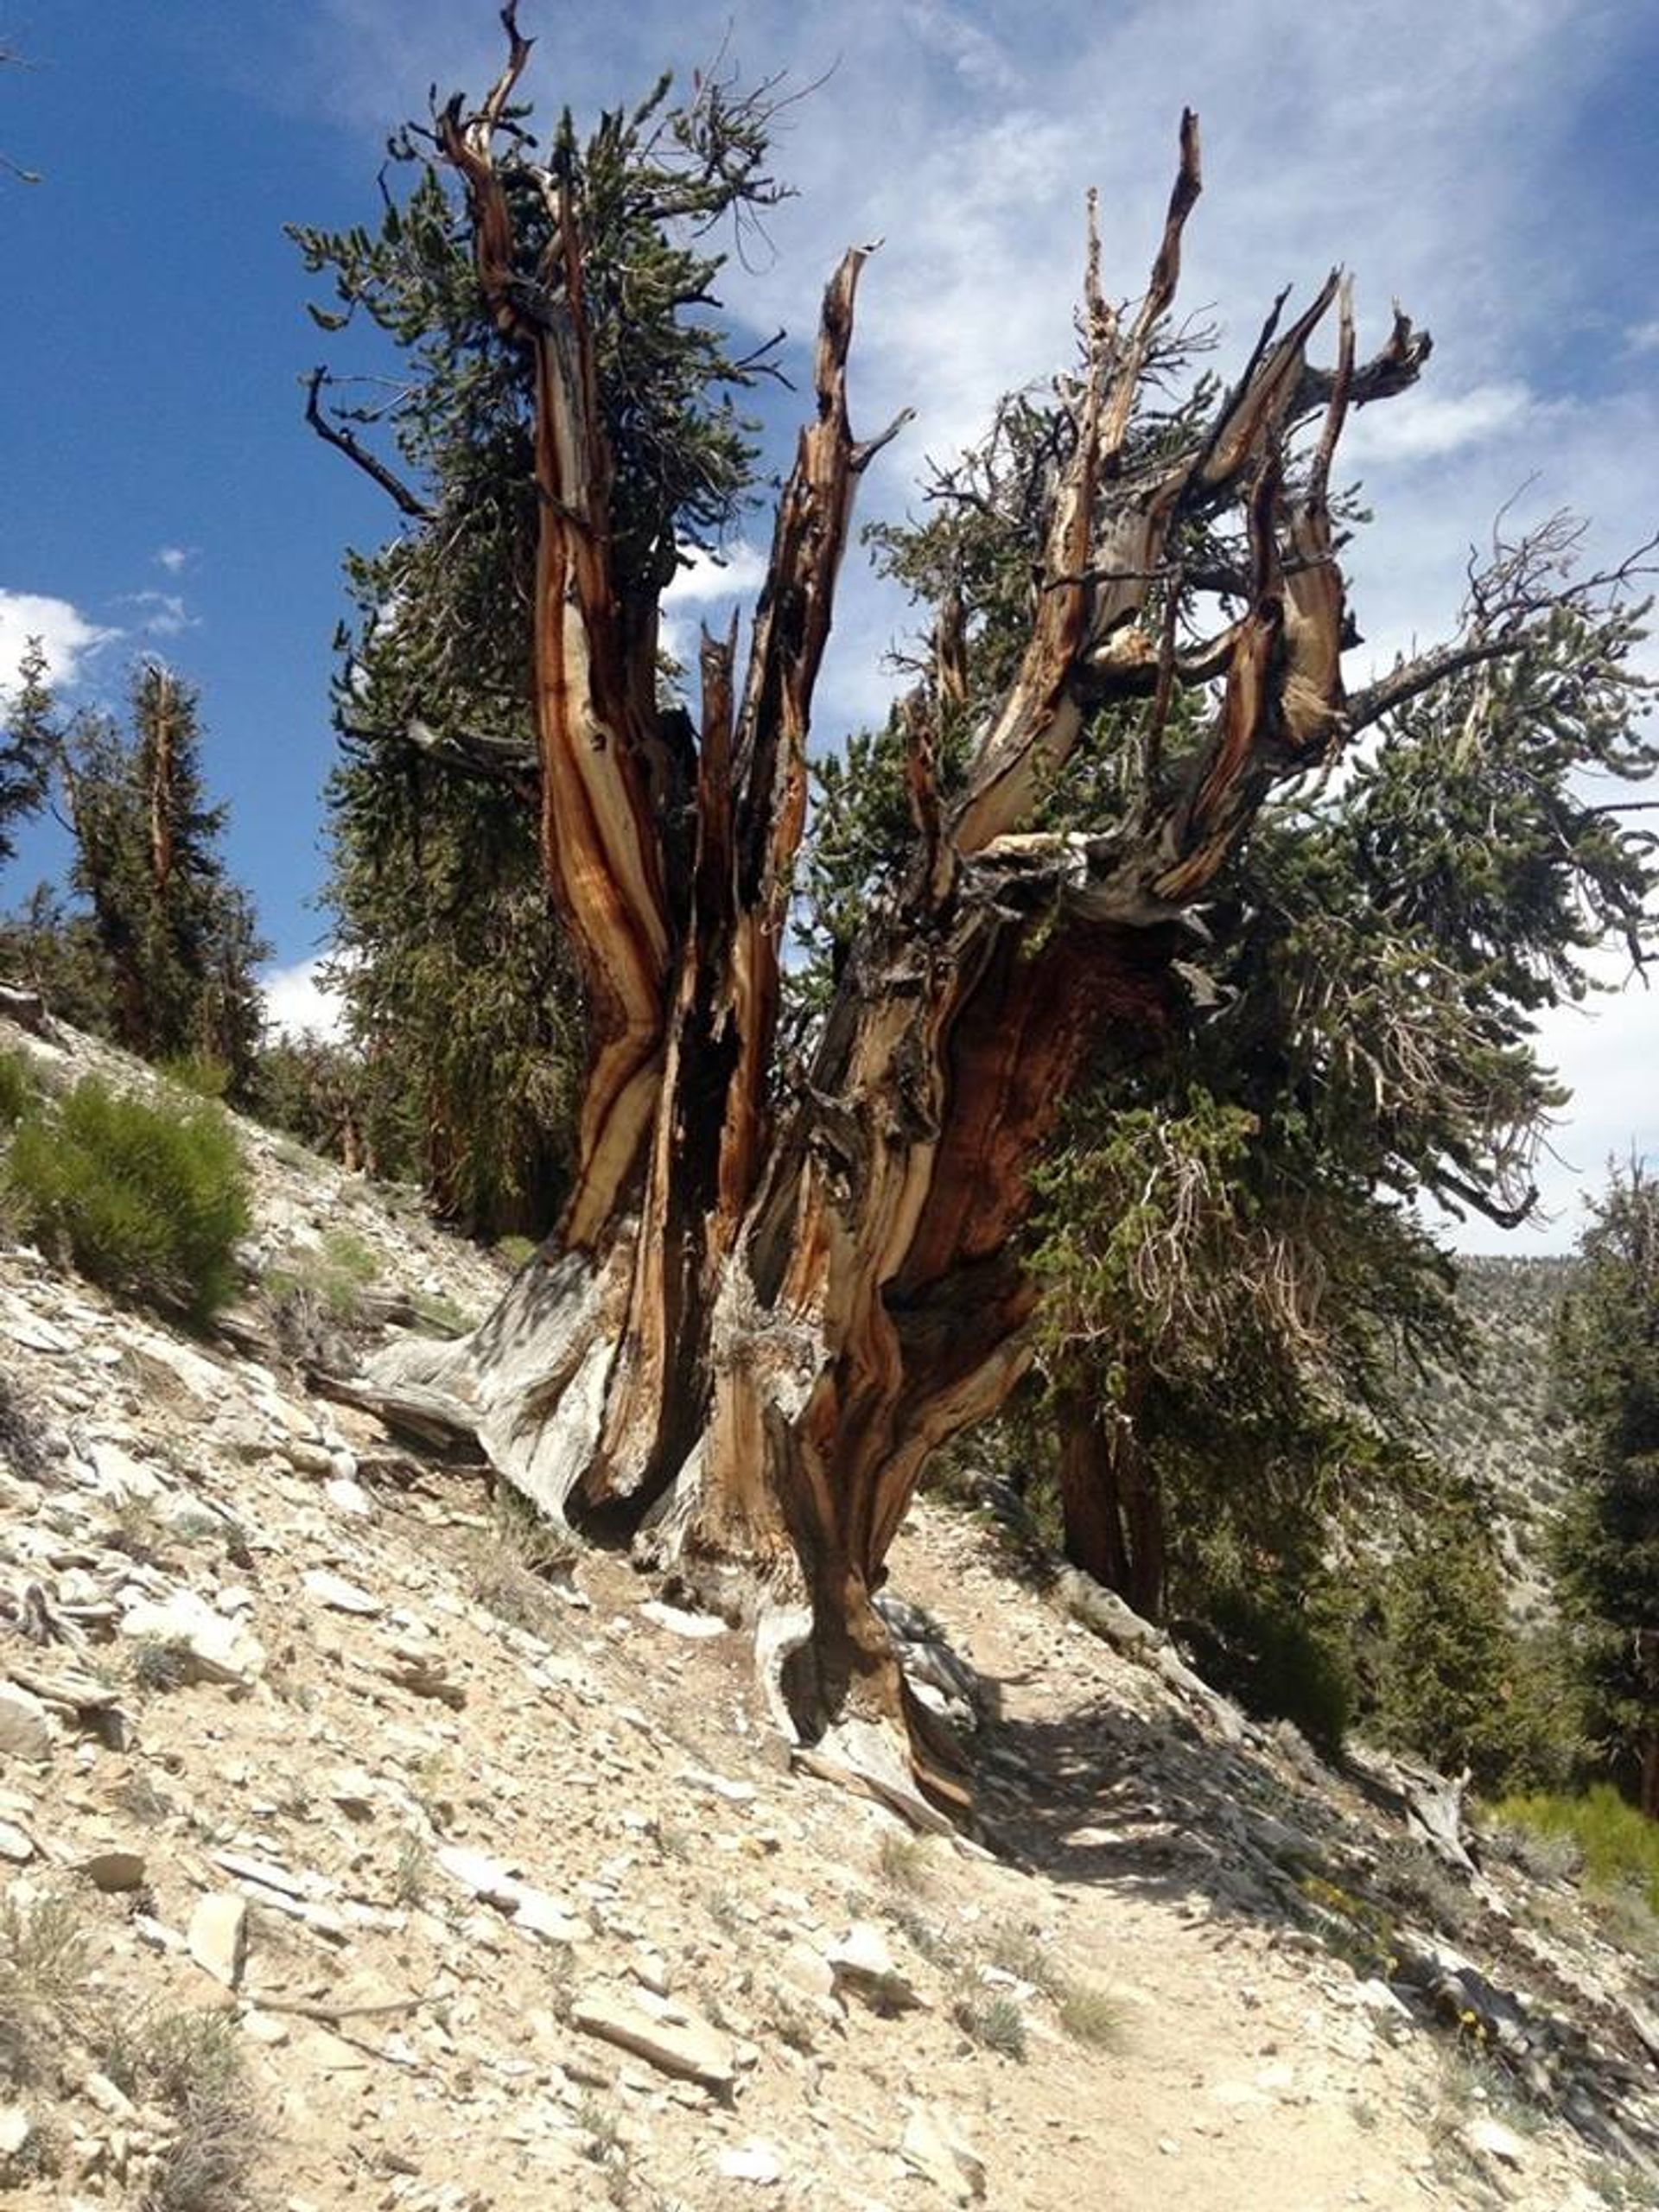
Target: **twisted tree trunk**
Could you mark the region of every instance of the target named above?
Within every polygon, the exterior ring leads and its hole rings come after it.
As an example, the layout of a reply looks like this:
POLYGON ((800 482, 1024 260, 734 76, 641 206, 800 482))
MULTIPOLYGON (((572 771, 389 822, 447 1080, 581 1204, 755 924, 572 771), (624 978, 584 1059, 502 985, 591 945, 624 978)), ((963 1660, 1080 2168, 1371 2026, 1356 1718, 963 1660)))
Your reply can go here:
POLYGON ((1153 466, 1125 464, 1132 408, 1178 283, 1182 227, 1200 189, 1197 122, 1184 118, 1179 172, 1147 297, 1126 327, 1103 298, 1092 226, 1073 443, 1053 487, 1031 634, 1017 677, 984 728, 964 792, 947 802, 935 772, 940 696, 910 702, 912 847, 903 874, 874 906, 840 982, 805 1077, 785 1094, 775 1066, 784 931, 805 809, 807 727, 857 479, 881 443, 853 437, 845 378, 862 252, 849 252, 824 295, 812 415, 785 489, 741 690, 732 635, 702 639, 701 728, 694 766, 664 741, 654 702, 657 608, 615 572, 607 508, 610 473, 583 302, 581 209, 547 176, 558 246, 535 288, 516 278, 512 218, 493 151, 527 53, 509 17, 510 61, 480 112, 442 118, 441 148, 467 182, 483 286, 501 327, 534 352, 541 516, 535 649, 545 868, 583 974, 592 1041, 575 1185, 563 1222, 490 1320, 460 1346, 400 1351, 380 1384, 439 1385, 464 1404, 497 1468, 547 1512, 624 1533, 712 1603, 758 1618, 762 1649, 800 1736, 868 1768, 897 1740, 931 1796, 959 1799, 963 1777, 912 1703, 872 1597, 929 1453, 996 1408, 1025 1365, 1029 1291, 1012 1245, 1027 1205, 1027 1166, 1102 1032, 1131 1051, 1178 1019, 1183 925, 1274 781, 1326 760, 1343 730, 1343 593, 1325 498, 1329 467, 1349 404, 1409 384, 1427 349, 1402 319, 1378 359, 1356 372, 1347 291, 1334 276, 1282 335, 1274 315, 1202 442, 1153 466), (1129 814, 1093 837, 1031 833, 1034 802, 1093 716, 1144 700, 1142 789, 1129 814), (1243 502, 1250 556, 1230 621, 1192 650, 1148 610, 1174 573, 1185 531, 1243 502), (1184 776, 1165 776, 1159 743, 1175 689, 1220 684, 1211 733, 1184 776), (1323 430, 1292 497, 1283 457, 1292 427, 1323 414, 1323 430), (1310 370, 1304 348, 1334 302, 1341 308, 1337 367, 1310 370), (689 848, 672 828, 689 807, 696 830, 689 848))

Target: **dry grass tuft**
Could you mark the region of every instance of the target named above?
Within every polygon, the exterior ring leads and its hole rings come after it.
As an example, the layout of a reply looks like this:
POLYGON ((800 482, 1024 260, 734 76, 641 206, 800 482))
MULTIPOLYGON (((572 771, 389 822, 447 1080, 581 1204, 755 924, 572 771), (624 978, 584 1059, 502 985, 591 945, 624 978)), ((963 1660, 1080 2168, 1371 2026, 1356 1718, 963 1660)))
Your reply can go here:
POLYGON ((16 2086, 52 2079, 61 2071, 64 2049, 85 2022, 88 1935, 79 1907, 71 1897, 54 1892, 24 1904, 9 1897, 0 1902, 0 2081, 16 2086))

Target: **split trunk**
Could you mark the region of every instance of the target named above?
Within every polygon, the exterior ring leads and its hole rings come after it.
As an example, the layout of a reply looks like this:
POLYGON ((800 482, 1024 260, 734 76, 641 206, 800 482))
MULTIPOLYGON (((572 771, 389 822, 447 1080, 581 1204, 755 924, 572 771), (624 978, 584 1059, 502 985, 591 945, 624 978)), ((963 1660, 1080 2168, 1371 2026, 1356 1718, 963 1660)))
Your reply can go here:
POLYGON ((996 1408, 1023 1368, 1031 1294, 1015 1253, 1031 1159, 1102 1034, 1130 1057, 1179 1020, 1185 921, 1274 781, 1327 758, 1342 729, 1343 588, 1332 550, 1325 482, 1346 407, 1410 382, 1427 346, 1402 320, 1379 359, 1356 372, 1346 295, 1334 277, 1282 335, 1272 321, 1205 437, 1176 456, 1126 461, 1135 398, 1177 285, 1182 226, 1199 190, 1197 126, 1189 116, 1161 249, 1140 313, 1124 321, 1102 299, 1091 239, 1082 369, 1068 393, 1072 438, 1051 492, 1028 645, 1014 684, 986 713, 965 789, 947 797, 935 772, 940 717, 961 674, 958 650, 906 706, 912 834, 905 860, 879 892, 804 1065, 778 1066, 779 996, 794 864, 805 817, 807 726, 856 482, 874 450, 849 429, 845 377, 862 254, 849 253, 827 289, 817 349, 814 410, 784 492, 741 685, 733 635, 703 639, 696 757, 657 710, 657 596, 618 570, 610 534, 610 476, 583 297, 581 209, 550 176, 559 247, 536 289, 515 279, 513 230, 493 148, 524 54, 517 37, 508 71, 477 116, 448 111, 441 143, 468 190, 482 285, 500 325, 534 359, 541 515, 534 653, 546 873, 582 973, 591 1044, 576 1182, 562 1222, 492 1318, 458 1347, 402 1347, 378 1380, 459 1398, 498 1468, 545 1512, 623 1536, 702 1600, 749 1618, 790 1726, 848 1763, 960 1800, 959 1766, 907 1688, 875 1605, 889 1550, 931 1452, 996 1408), (1090 836, 1033 833, 1035 803, 1095 716, 1137 702, 1145 784, 1127 817, 1090 836), (1185 529, 1239 506, 1247 564, 1222 628, 1188 653, 1162 618, 1185 529), (1214 690, 1213 728, 1179 774, 1157 757, 1171 695, 1181 684, 1214 690), (1324 425, 1294 495, 1286 491, 1285 443, 1299 421, 1324 425), (1340 301, 1337 368, 1308 368, 1307 338, 1340 301))

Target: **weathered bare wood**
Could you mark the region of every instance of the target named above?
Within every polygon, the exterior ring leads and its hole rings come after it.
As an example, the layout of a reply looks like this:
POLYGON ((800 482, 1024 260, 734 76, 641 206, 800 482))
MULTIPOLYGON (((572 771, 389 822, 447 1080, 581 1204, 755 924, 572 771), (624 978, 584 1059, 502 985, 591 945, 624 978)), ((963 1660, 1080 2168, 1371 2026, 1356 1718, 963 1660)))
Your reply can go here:
POLYGON ((655 622, 631 638, 623 634, 610 534, 612 462, 598 407, 592 343, 583 302, 581 222, 567 187, 543 178, 559 226, 557 260, 533 302, 517 276, 511 208, 493 159, 493 143, 531 50, 507 8, 508 61, 478 115, 465 120, 457 101, 439 119, 442 149, 463 178, 473 213, 480 280, 502 330, 531 348, 536 372, 536 473, 541 497, 533 625, 537 721, 540 747, 543 856, 550 884, 569 931, 587 989, 590 1060, 581 1119, 578 1167, 563 1231, 571 1245, 594 1248, 613 1218, 641 1154, 659 1088, 671 934, 658 812, 652 803, 646 766, 652 736, 641 716, 654 686, 655 622))
POLYGON ((317 366, 307 379, 306 423, 322 441, 343 454, 391 499, 401 512, 414 521, 431 520, 432 510, 378 456, 363 445, 346 427, 331 419, 323 410, 321 393, 330 379, 327 367, 317 366))
POLYGON ((37 1035, 47 1035, 48 1018, 44 1001, 40 992, 29 987, 0 982, 0 1016, 37 1035))
POLYGON ((372 1414, 394 1433, 444 1454, 460 1452, 475 1460, 481 1456, 479 1415, 458 1398, 421 1385, 337 1376, 320 1369, 307 1373, 308 1386, 318 1395, 372 1414))

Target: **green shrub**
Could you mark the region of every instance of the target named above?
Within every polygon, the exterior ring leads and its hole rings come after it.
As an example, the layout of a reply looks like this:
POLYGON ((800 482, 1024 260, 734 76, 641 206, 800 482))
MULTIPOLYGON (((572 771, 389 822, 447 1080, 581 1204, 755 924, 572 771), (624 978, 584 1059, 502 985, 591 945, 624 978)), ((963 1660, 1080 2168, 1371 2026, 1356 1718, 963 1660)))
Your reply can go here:
POLYGON ((38 1084, 32 1066, 24 1054, 16 1051, 0 1052, 0 1128, 11 1128, 22 1121, 34 1105, 38 1096, 38 1084))
POLYGON ((1468 1770, 1477 1789, 1486 1795, 1565 1780, 1572 1762, 1570 1707, 1554 1647, 1547 1638, 1522 1639, 1510 1618, 1502 1560, 1494 1538, 1490 1503, 1477 1490, 1452 1487, 1418 1500, 1414 1518, 1382 1580, 1382 1632, 1372 1653, 1371 1725, 1389 1746, 1422 1758, 1448 1775, 1468 1770))
POLYGON ((167 1059, 161 1064, 161 1072, 172 1084, 198 1097, 216 1102, 225 1100, 230 1090, 233 1071, 226 1061, 208 1052, 195 1052, 167 1059))
POLYGON ((234 1248, 251 1222, 247 1185, 234 1135, 222 1113, 207 1103, 156 1107, 90 1077, 79 1082, 51 1116, 29 1116, 16 1129, 6 1172, 10 1194, 30 1233, 67 1250, 82 1273, 120 1292, 206 1320, 235 1291, 234 1248))
POLYGON ((1494 1809, 1498 1820, 1510 1826, 1527 1828, 1548 1836, 1569 1838, 1579 1847, 1586 1885, 1600 1892, 1637 1889, 1650 1909, 1659 1912, 1659 1824, 1647 1819, 1609 1783, 1599 1783, 1581 1796, 1537 1793, 1505 1798, 1494 1809))
POLYGON ((1340 1636, 1314 1611, 1300 1607, 1294 1598, 1274 1589, 1257 1593, 1233 1590, 1217 1592, 1205 1621, 1182 1624, 1198 1669, 1211 1684, 1235 1698, 1254 1719, 1290 1720, 1325 1757, 1336 1756, 1353 1715, 1356 1692, 1351 1657, 1340 1636))

